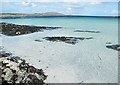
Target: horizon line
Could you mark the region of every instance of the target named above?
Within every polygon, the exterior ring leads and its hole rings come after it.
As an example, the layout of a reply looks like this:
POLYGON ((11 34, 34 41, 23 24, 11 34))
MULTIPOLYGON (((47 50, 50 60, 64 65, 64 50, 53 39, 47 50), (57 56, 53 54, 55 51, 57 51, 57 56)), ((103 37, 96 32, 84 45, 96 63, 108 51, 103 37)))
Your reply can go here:
MULTIPOLYGON (((91 15, 79 14, 81 15, 77 14, 65 14, 58 12, 51 12, 52 13, 60 13, 62 15, 47 15, 50 16, 87 16, 91 17, 89 16, 94 17, 120 17, 120 15, 91 15)), ((39 13, 20 13, 14 12, 12 13, 0 13, 1 15, 5 14, 26 14, 27 15, 38 14, 51 13, 49 12, 39 13)), ((44 16, 43 14, 42 16, 44 16)), ((16 16, 17 16, 18 15, 16 15, 16 16)), ((46 16, 46 15, 45 14, 45 16, 46 16)))

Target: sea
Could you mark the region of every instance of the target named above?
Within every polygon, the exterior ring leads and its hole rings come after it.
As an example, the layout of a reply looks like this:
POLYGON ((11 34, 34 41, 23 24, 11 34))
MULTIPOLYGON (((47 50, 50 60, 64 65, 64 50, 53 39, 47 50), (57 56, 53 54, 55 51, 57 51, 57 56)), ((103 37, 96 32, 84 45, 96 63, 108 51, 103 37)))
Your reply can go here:
POLYGON ((118 81, 118 52, 115 50, 106 48, 106 45, 111 44, 118 44, 118 18, 93 17, 41 17, 37 18, 27 18, 5 19, 0 19, 0 22, 12 23, 14 24, 25 25, 44 26, 63 27, 59 29, 49 30, 45 30, 42 32, 36 32, 29 34, 22 35, 16 36, 8 36, 1 34, 0 33, 1 44, 0 44, 7 52, 11 52, 14 56, 19 56, 31 65, 32 65, 43 70, 48 77, 45 81, 45 83, 94 83, 117 83, 118 81), (74 44, 75 45, 62 42, 55 42, 49 41, 42 39, 45 37, 57 37, 55 36, 76 37, 93 37, 93 39, 85 40, 79 40, 78 43, 74 44), (75 30, 92 31, 99 31, 99 33, 81 32, 75 32, 75 30), (37 42, 34 40, 41 40, 41 42, 37 42))

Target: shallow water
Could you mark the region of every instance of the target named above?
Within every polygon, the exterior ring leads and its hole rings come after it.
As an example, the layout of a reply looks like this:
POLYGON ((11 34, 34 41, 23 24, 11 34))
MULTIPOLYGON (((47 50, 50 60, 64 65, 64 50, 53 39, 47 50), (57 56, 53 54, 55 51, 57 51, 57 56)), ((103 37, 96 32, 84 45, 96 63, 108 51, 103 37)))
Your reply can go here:
POLYGON ((19 24, 36 25, 53 26, 57 26, 64 27, 61 29, 50 30, 46 30, 43 32, 36 32, 31 34, 16 36, 12 37, 3 35, 1 36, 2 40, 2 46, 7 50, 15 55, 17 55, 24 59, 31 64, 39 68, 42 68, 48 76, 47 80, 44 82, 49 83, 79 83, 83 81, 85 83, 115 83, 117 82, 118 74, 118 52, 114 50, 106 48, 106 42, 110 42, 113 44, 117 44, 118 42, 118 19, 116 18, 104 18, 84 17, 48 17, 46 18, 35 18, 15 19, 5 19, 1 20, 1 22, 5 22, 19 24), (47 37, 49 36, 57 36, 78 37, 93 37, 93 39, 89 40, 85 40, 81 41, 81 39, 77 44, 73 45, 62 42, 52 42, 42 39, 43 37, 47 37), (76 30, 80 30, 100 31, 100 33, 74 32, 76 30), (38 42, 34 41, 37 39, 42 41, 43 42, 38 42))

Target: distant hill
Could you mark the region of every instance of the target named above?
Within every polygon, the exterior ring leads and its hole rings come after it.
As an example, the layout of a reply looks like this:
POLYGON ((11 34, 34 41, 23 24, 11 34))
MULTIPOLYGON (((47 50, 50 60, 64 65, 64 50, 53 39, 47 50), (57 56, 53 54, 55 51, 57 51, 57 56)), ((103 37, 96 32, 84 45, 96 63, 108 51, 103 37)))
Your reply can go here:
POLYGON ((55 12, 48 12, 44 13, 37 13, 31 14, 17 13, 2 13, 1 12, 0 17, 4 17, 2 18, 7 17, 28 17, 26 16, 31 17, 33 16, 33 17, 37 16, 35 17, 40 16, 64 16, 64 14, 55 12))
POLYGON ((64 14, 56 12, 48 12, 44 13, 36 13, 35 16, 37 14, 43 16, 63 16, 64 14))
POLYGON ((67 17, 65 16, 70 17, 96 17, 100 18, 98 17, 102 18, 100 17, 105 18, 120 18, 120 16, 93 16, 79 15, 66 15, 61 13, 55 12, 46 12, 44 13, 36 13, 32 14, 18 13, 0 13, 0 18, 6 19, 11 18, 27 18, 36 17, 34 18, 38 17, 42 17, 53 16, 60 16, 65 17, 63 16, 67 17))

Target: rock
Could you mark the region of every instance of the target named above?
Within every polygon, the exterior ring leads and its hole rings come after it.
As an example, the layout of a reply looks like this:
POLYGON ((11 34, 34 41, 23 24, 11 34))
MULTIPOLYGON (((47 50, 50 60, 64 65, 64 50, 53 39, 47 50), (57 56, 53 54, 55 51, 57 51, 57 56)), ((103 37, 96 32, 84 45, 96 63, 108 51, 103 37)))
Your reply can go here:
POLYGON ((93 37, 86 38, 84 37, 67 37, 63 36, 59 37, 60 36, 56 37, 44 37, 43 39, 54 42, 63 42, 74 45, 74 44, 78 43, 78 40, 84 40, 87 39, 85 40, 93 39, 93 37))
POLYGON ((26 80, 25 81, 26 84, 31 85, 39 85, 43 84, 43 81, 39 80, 35 75, 29 74, 31 75, 28 75, 26 80))
POLYGON ((12 55, 12 53, 8 53, 4 51, 0 51, 0 56, 3 57, 7 57, 12 55))
POLYGON ((110 42, 106 42, 106 44, 113 44, 110 42))
POLYGON ((83 32, 94 33, 100 33, 100 31, 92 31, 84 30, 86 31, 82 30, 76 30, 73 32, 83 32))
POLYGON ((32 33, 45 30, 51 30, 60 28, 62 27, 52 27, 40 26, 36 26, 24 25, 20 25, 8 23, 1 22, 3 23, 0 23, 0 32, 5 35, 10 36, 14 36, 26 34, 32 33))
POLYGON ((38 42, 43 42, 40 40, 34 40, 38 42))
POLYGON ((108 45, 106 46, 107 48, 115 50, 120 51, 120 44, 115 44, 117 45, 108 45))
POLYGON ((13 57, 11 53, 11 55, 6 57, 6 52, 4 51, 5 52, 0 52, 1 53, 0 55, 5 55, 0 58, 0 62, 2 62, 2 68, 1 66, 2 72, 2 77, 1 75, 2 79, 2 85, 17 85, 15 84, 20 85, 25 85, 23 84, 28 85, 34 85, 38 84, 39 85, 43 85, 44 81, 47 77, 44 73, 42 69, 38 69, 33 66, 31 66, 24 60, 19 57, 13 57))

